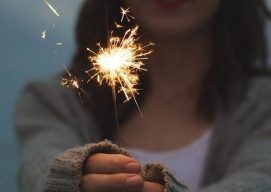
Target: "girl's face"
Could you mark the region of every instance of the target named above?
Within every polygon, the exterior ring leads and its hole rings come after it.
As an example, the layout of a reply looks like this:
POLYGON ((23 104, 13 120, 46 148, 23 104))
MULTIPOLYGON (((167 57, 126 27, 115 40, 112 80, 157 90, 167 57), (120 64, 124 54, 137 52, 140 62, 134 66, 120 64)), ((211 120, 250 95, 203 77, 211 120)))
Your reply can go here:
POLYGON ((218 9, 221 0, 128 0, 128 5, 134 13, 132 13, 136 18, 137 22, 140 23, 141 27, 143 28, 144 32, 156 37, 161 38, 176 38, 185 37, 197 32, 203 29, 207 26, 210 26, 210 24, 214 15, 218 9))

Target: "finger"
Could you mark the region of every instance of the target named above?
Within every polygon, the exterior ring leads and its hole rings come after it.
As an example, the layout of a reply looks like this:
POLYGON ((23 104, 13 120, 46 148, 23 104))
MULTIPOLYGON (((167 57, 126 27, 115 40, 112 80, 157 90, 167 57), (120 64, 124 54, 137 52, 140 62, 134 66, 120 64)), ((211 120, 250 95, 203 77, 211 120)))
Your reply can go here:
POLYGON ((89 174, 82 177, 81 184, 81 190, 84 192, 134 192, 138 192, 142 191, 144 182, 141 176, 136 174, 118 173, 116 174, 89 174))
POLYGON ((85 168, 84 170, 86 174, 91 173, 103 174, 124 173, 139 173, 141 169, 140 164, 134 159, 130 157, 124 155, 118 154, 109 154, 97 153, 97 154, 90 156, 87 160, 85 164, 85 168))
POLYGON ((164 192, 164 186, 158 183, 152 182, 144 182, 144 184, 143 191, 141 192, 164 192))

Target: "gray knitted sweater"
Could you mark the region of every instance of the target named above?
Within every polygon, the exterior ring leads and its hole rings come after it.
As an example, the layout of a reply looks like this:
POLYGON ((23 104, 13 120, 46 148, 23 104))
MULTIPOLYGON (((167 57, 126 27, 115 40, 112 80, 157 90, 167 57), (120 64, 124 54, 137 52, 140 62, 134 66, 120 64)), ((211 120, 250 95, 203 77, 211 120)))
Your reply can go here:
MULTIPOLYGON (((21 148, 21 163, 19 173, 20 188, 24 192, 56 191, 61 192, 76 192, 80 191, 81 168, 85 159, 90 155, 97 152, 130 154, 107 141, 99 142, 99 136, 92 115, 86 111, 71 90, 59 87, 57 79, 45 82, 33 82, 27 86, 18 104, 16 115, 16 126, 21 148)), ((253 80, 246 96, 235 112, 227 116, 223 116, 217 121, 211 141, 202 182, 202 192, 271 192, 271 80, 266 78, 253 80)), ((188 191, 163 166, 150 164, 143 169, 142 175, 145 180, 158 182, 165 185, 165 191, 172 192, 179 192, 188 191)))

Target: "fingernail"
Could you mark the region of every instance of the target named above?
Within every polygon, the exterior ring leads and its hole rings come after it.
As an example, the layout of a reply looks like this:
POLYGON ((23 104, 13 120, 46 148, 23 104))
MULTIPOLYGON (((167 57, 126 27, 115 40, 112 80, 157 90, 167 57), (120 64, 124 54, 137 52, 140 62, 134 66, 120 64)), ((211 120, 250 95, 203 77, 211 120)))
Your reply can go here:
POLYGON ((138 190, 139 190, 142 185, 143 181, 143 179, 138 175, 134 176, 133 176, 127 179, 126 182, 128 188, 133 191, 138 190))
POLYGON ((128 163, 126 166, 126 171, 129 173, 139 173, 141 169, 140 164, 135 162, 130 162, 132 163, 128 163))

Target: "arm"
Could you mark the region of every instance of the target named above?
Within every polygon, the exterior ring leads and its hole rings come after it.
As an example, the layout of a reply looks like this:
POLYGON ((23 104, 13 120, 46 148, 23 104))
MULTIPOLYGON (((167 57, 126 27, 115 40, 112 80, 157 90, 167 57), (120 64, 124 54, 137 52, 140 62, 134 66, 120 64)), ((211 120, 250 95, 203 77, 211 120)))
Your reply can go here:
POLYGON ((227 171, 223 179, 218 182, 204 188, 201 192, 255 192, 253 191, 262 192, 271 191, 271 132, 270 128, 268 124, 261 129, 262 130, 258 130, 254 133, 244 142, 236 155, 231 162, 227 171))
MULTIPOLYGON (((97 144, 90 144, 80 147, 71 148, 87 142, 97 142, 97 133, 93 127, 94 123, 86 113, 82 110, 78 101, 70 91, 59 87, 41 83, 33 83, 26 88, 18 104, 16 116, 16 126, 21 148, 21 163, 19 173, 19 177, 20 187, 23 192, 59 191, 57 192, 80 191, 80 185, 82 177, 82 168, 85 161, 91 154, 102 152, 103 153, 118 153, 130 156, 127 152, 108 142, 101 142, 97 144)), ((146 181, 157 182, 169 187, 167 184, 170 180, 168 173, 162 166, 148 165, 142 173, 143 177, 146 181)))
POLYGON ((87 131, 93 123, 91 119, 86 117, 86 113, 81 108, 79 103, 70 90, 64 89, 56 85, 51 85, 43 83, 31 83, 24 91, 18 104, 16 114, 16 124, 17 132, 20 144, 21 154, 21 163, 19 173, 19 179, 20 187, 23 192, 30 192, 32 191, 39 192, 43 191, 45 181, 49 171, 50 164, 53 160, 53 158, 67 149, 82 144, 87 141, 91 141, 95 142, 96 134, 94 130, 87 131))

